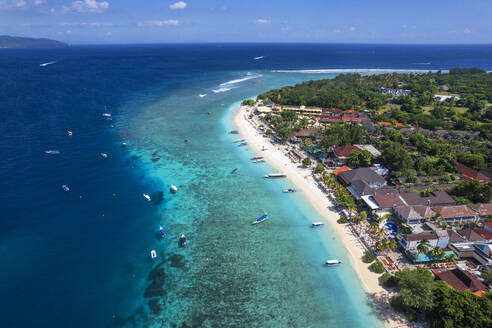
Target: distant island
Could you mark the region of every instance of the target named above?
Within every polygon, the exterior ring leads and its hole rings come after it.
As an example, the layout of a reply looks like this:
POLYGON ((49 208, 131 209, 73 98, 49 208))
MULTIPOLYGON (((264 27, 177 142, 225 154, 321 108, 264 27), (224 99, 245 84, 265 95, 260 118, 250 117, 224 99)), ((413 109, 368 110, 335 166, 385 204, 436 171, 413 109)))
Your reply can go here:
POLYGON ((62 42, 45 38, 37 38, 17 37, 4 35, 0 35, 0 48, 64 48, 70 46, 66 43, 62 42))

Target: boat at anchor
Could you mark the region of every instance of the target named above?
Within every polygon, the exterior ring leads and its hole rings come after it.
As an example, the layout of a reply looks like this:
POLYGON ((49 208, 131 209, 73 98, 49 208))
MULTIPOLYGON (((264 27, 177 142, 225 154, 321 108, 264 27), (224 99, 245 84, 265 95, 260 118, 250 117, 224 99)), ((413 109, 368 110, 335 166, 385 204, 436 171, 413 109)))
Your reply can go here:
POLYGON ((341 261, 337 259, 332 259, 334 260, 326 260, 325 263, 327 266, 334 266, 338 265, 342 263, 341 261))
POLYGON ((263 176, 266 178, 285 178, 286 176, 286 174, 282 173, 270 173, 266 175, 263 176))
POLYGON ((264 215, 258 218, 254 221, 252 222, 253 226, 255 224, 261 223, 267 220, 268 218, 268 214, 264 214, 264 215))

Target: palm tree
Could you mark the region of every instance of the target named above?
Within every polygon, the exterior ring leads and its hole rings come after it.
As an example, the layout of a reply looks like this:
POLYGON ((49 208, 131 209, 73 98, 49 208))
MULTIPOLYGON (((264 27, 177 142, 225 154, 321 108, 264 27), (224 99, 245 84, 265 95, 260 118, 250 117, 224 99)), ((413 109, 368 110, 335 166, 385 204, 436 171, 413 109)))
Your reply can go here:
POLYGON ((420 241, 417 247, 417 250, 421 253, 422 253, 426 254, 429 250, 430 243, 429 242, 427 239, 424 239, 420 241))
POLYGON ((391 250, 395 250, 396 249, 398 245, 396 240, 395 239, 391 239, 388 244, 388 245, 391 250))
POLYGON ((443 258, 444 254, 444 253, 440 247, 439 246, 435 246, 430 252, 430 255, 435 259, 439 259, 439 260, 443 258))
POLYGON ((452 253, 446 256, 445 257, 445 261, 448 262, 453 263, 453 264, 457 262, 458 259, 455 253, 452 253))

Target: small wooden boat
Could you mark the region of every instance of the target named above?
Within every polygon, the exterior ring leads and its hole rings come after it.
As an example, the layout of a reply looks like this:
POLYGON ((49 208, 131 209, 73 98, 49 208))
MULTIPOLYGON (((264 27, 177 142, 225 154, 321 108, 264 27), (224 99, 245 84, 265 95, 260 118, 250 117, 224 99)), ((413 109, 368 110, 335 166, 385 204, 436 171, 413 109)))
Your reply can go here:
POLYGON ((313 223, 312 223, 311 227, 320 227, 324 226, 324 223, 322 222, 315 222, 313 223))
POLYGON ((239 168, 234 168, 231 173, 232 174, 234 174, 238 172, 239 168))
POLYGON ((255 224, 261 223, 267 220, 268 218, 268 214, 264 214, 264 215, 258 218, 254 221, 252 222, 253 226, 255 224))
POLYGON ((126 142, 122 142, 121 145, 122 147, 126 147, 127 145, 127 143, 126 142))
POLYGON ((257 159, 259 160, 255 160, 254 163, 263 163, 266 161, 263 159, 257 159))
POLYGON ((234 141, 234 143, 238 143, 243 142, 246 140, 244 139, 238 139, 234 141))
POLYGON ((251 160, 259 160, 264 158, 261 156, 254 156, 256 157, 252 157, 251 160))
POLYGON ((247 142, 242 142, 237 146, 246 146, 247 144, 247 142))
POLYGON ((240 133, 236 130, 232 130, 227 133, 231 134, 238 134, 240 133))
POLYGON ((73 132, 72 134, 72 131, 67 131, 68 135, 68 136, 72 136, 73 132))
POLYGON ((266 178, 285 178, 286 176, 286 174, 282 173, 271 173, 263 176, 266 178))
POLYGON ((51 155, 55 155, 60 154, 60 151, 58 150, 46 150, 45 153, 51 155))
POLYGON ((334 266, 338 265, 342 263, 340 260, 335 259, 333 260, 326 260, 325 264, 328 266, 334 266))
POLYGON ((156 156, 157 154, 157 152, 155 150, 152 154, 152 156, 156 156))

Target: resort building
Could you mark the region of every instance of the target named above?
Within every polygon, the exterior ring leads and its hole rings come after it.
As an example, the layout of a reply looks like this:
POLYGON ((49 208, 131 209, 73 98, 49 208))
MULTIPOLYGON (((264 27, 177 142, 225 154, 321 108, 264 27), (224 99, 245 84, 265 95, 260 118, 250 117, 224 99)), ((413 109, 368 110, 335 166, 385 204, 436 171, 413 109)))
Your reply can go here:
POLYGON ((408 225, 414 225, 422 223, 424 220, 433 218, 437 214, 428 206, 422 205, 418 205, 410 206, 402 205, 404 206, 394 207, 393 210, 396 215, 408 225))
POLYGON ((485 219, 487 216, 492 215, 492 204, 490 203, 486 203, 488 204, 476 204, 468 205, 471 209, 475 211, 480 217, 480 218, 485 219))
POLYGON ((484 174, 479 171, 477 171, 462 164, 458 163, 457 166, 457 170, 464 178, 468 180, 473 179, 479 180, 482 183, 486 183, 490 180, 488 176, 484 174))
POLYGON ((374 190, 381 188, 387 184, 386 180, 382 177, 369 168, 360 168, 352 170, 343 172, 338 175, 338 177, 356 199, 360 199, 361 196, 374 194, 374 190))
POLYGON ((318 107, 295 106, 294 106, 283 106, 282 109, 284 111, 294 111, 299 114, 319 115, 323 114, 322 113, 322 108, 318 107))
POLYGON ((375 158, 381 156, 381 152, 374 147, 374 146, 370 144, 364 145, 360 145, 359 144, 353 145, 361 150, 365 150, 369 152, 375 158))
POLYGON ((452 197, 448 195, 445 191, 435 191, 430 193, 428 197, 423 197, 418 193, 412 193, 414 192, 406 193, 402 193, 401 196, 406 205, 412 206, 417 205, 443 206, 453 205, 457 204, 452 197))
POLYGON ((293 136, 298 137, 302 137, 300 138, 306 137, 310 137, 318 133, 318 131, 313 129, 301 129, 301 130, 293 132, 293 136))
POLYGON ((373 214, 375 214, 380 217, 385 216, 383 215, 391 214, 393 208, 396 207, 402 206, 404 205, 400 198, 398 194, 382 194, 380 195, 371 195, 361 196, 361 198, 371 210, 373 214))
POLYGON ((401 239, 399 240, 399 244, 407 251, 411 250, 416 251, 417 247, 422 240, 427 240, 429 243, 429 247, 432 248, 438 245, 439 238, 436 233, 432 232, 424 232, 420 233, 414 234, 409 234, 403 235, 401 239))
POLYGON ((256 112, 256 114, 265 114, 270 113, 272 112, 272 108, 271 107, 263 106, 257 106, 255 110, 256 112))
POLYGON ((445 282, 453 288, 457 290, 462 291, 469 290, 473 292, 486 291, 487 287, 479 280, 473 276, 470 272, 458 268, 437 273, 436 274, 436 278, 445 282))
POLYGON ((479 219, 477 213, 465 205, 455 205, 453 206, 444 206, 432 207, 432 210, 437 213, 441 217, 442 217, 444 221, 449 222, 455 223, 456 221, 460 222, 465 221, 475 221, 479 219))
POLYGON ((333 152, 333 159, 336 164, 340 165, 344 163, 350 158, 350 154, 355 150, 360 151, 361 149, 356 146, 347 145, 342 147, 334 148, 332 154, 333 152))
POLYGON ((484 225, 484 229, 490 233, 492 233, 492 222, 485 222, 484 225))

